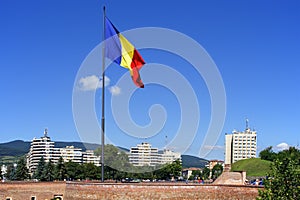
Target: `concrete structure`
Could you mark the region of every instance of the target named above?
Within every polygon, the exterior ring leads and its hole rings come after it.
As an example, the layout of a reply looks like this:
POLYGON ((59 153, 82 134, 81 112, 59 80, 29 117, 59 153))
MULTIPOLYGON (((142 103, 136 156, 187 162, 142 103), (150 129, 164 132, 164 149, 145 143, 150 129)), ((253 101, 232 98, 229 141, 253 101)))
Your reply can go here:
POLYGON ((248 120, 247 123, 246 128, 244 132, 239 132, 234 130, 232 134, 226 134, 225 137, 225 164, 231 164, 239 160, 250 158, 254 158, 256 157, 257 145, 257 132, 253 130, 251 130, 248 126, 248 120))
POLYGON ((38 163, 42 156, 44 158, 46 162, 49 162, 50 160, 54 163, 56 163, 60 157, 60 153, 59 149, 55 148, 54 147, 54 142, 51 141, 50 137, 48 137, 47 133, 47 129, 45 129, 44 134, 44 136, 40 138, 35 138, 32 140, 30 150, 27 156, 27 166, 29 170, 29 173, 32 174, 36 170, 38 163))
POLYGON ((181 163, 181 154, 177 152, 174 152, 170 150, 166 149, 163 149, 165 150, 161 153, 163 154, 159 154, 159 160, 160 164, 172 163, 173 161, 180 160, 181 163))
POLYGON ((159 164, 158 152, 158 148, 152 148, 151 144, 144 142, 146 143, 138 144, 137 147, 131 147, 129 157, 129 162, 133 164, 135 166, 155 166, 159 164))
POLYGON ((94 155, 94 151, 92 150, 87 150, 84 152, 82 152, 82 162, 85 163, 92 163, 96 165, 97 166, 101 166, 101 156, 98 156, 94 155))
POLYGON ((63 158, 64 162, 68 162, 71 161, 77 163, 93 163, 97 166, 101 166, 100 163, 100 157, 95 156, 93 150, 87 150, 83 153, 81 148, 77 148, 73 146, 67 146, 64 148, 55 148, 55 142, 51 141, 50 137, 48 137, 47 129, 45 129, 44 136, 38 139, 34 138, 31 143, 30 151, 27 155, 27 168, 29 169, 29 173, 32 175, 36 169, 38 165, 39 160, 44 156, 45 162, 49 162, 50 159, 55 165, 61 156, 63 158))
POLYGON ((176 160, 180 160, 181 162, 181 154, 170 150, 165 149, 162 153, 159 153, 158 148, 152 148, 151 144, 145 142, 145 143, 138 144, 136 147, 131 147, 129 155, 129 162, 133 164, 135 166, 153 166, 160 165, 168 163, 171 163, 176 160))
POLYGON ((64 148, 59 148, 60 152, 60 156, 63 158, 64 162, 68 162, 71 161, 77 163, 82 163, 82 157, 83 159, 82 153, 82 149, 80 148, 76 148, 73 146, 67 146, 64 148))
POLYGON ((230 185, 245 185, 246 183, 246 172, 244 171, 232 172, 224 171, 213 183, 213 184, 230 185))

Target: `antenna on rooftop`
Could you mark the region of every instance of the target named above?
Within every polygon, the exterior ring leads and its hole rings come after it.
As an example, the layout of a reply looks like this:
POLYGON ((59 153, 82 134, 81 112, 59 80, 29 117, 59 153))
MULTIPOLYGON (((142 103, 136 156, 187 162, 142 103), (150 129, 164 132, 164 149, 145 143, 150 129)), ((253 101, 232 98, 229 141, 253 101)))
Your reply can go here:
POLYGON ((167 139, 167 135, 165 135, 165 149, 167 149, 167 143, 168 145, 167 139))
POLYGON ((44 133, 44 137, 48 137, 47 134, 48 134, 48 130, 49 129, 45 128, 44 133))
POLYGON ((249 120, 250 119, 246 118, 246 130, 249 129, 249 120))

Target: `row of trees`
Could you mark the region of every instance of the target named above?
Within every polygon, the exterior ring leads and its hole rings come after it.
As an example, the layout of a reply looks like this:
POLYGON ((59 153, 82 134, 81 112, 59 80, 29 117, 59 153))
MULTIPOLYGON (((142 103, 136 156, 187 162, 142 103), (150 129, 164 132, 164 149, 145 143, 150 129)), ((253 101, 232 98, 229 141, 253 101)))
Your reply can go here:
MULTIPOLYGON (((36 179, 42 181, 65 180, 87 180, 101 180, 101 167, 98 167, 92 163, 87 163, 81 164, 73 162, 63 162, 62 158, 54 165, 52 161, 46 162, 42 156, 39 162, 36 170, 32 177, 29 176, 28 171, 26 167, 25 159, 21 158, 18 162, 16 167, 12 166, 9 166, 7 172, 4 176, 10 180, 23 180, 31 178, 36 179)), ((146 171, 143 173, 139 173, 119 171, 108 166, 105 166, 105 179, 121 180, 125 178, 144 179, 158 179, 167 180, 176 177, 180 176, 181 169, 181 163, 177 160, 170 164, 165 165, 160 168, 156 170, 150 167, 146 167, 142 170, 146 171)), ((141 169, 136 170, 140 171, 141 169)))
MULTIPOLYGON (((12 166, 9 166, 5 177, 10 180, 22 180, 32 178, 43 181, 64 180, 85 180, 83 179, 97 180, 101 179, 101 167, 98 167, 91 163, 86 163, 82 164, 71 162, 64 162, 61 157, 55 165, 51 160, 47 163, 43 157, 39 160, 37 168, 32 176, 32 177, 29 176, 25 158, 23 156, 18 162, 16 167, 12 166)), ((178 160, 173 163, 155 167, 149 166, 137 167, 132 165, 129 161, 128 155, 112 145, 105 145, 104 151, 105 155, 105 171, 104 178, 109 179, 120 180, 124 178, 147 179, 155 179, 168 180, 173 178, 177 178, 181 175, 182 167, 181 162, 178 160)), ((206 179, 212 178, 215 179, 222 173, 223 169, 222 165, 217 165, 212 169, 212 173, 207 167, 202 171, 194 171, 189 180, 193 180, 197 178, 206 179)), ((101 155, 101 148, 99 148, 94 151, 96 155, 101 155)))
MULTIPOLYGON (((24 157, 21 157, 15 166, 10 164, 5 175, 4 173, 5 178, 11 180, 15 180, 36 179, 42 181, 65 180, 83 180, 87 179, 92 180, 97 180, 101 179, 101 167, 98 167, 92 163, 87 163, 81 164, 73 162, 64 162, 61 157, 55 165, 52 161, 46 162, 43 157, 39 160, 38 165, 32 177, 30 177, 26 165, 26 161, 24 157)), ((148 166, 142 167, 136 167, 129 163, 128 156, 123 152, 119 152, 117 148, 111 145, 107 145, 105 148, 106 154, 105 160, 106 162, 104 178, 109 179, 120 180, 124 178, 149 179, 160 179, 167 180, 173 177, 179 177, 182 169, 181 162, 178 160, 166 165, 153 167, 148 166)), ((96 150, 96 154, 101 154, 101 150, 96 150)))
POLYGON ((264 190, 259 191, 259 195, 257 199, 261 200, 266 199, 275 199, 290 200, 299 199, 300 195, 300 150, 294 147, 290 147, 289 149, 281 151, 277 153, 272 150, 272 147, 269 147, 259 153, 261 159, 272 161, 270 173, 264 182, 265 188, 264 190))

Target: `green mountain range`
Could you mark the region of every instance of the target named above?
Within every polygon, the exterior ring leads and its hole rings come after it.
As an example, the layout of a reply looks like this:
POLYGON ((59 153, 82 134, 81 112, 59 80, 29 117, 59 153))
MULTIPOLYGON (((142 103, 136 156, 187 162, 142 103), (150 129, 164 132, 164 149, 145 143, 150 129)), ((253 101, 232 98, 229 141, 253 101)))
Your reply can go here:
MULTIPOLYGON (((0 164, 2 164, 14 162, 17 158, 26 154, 29 152, 31 142, 27 141, 17 140, 9 142, 0 144, 0 164)), ((182 162, 183 168, 194 167, 200 168, 204 168, 208 161, 205 159, 194 156, 188 155, 182 155, 182 162)), ((55 142, 55 147, 60 148, 68 146, 73 146, 77 148, 81 148, 84 152, 86 149, 93 150, 94 150, 100 146, 97 144, 86 143, 78 142, 65 142, 57 141, 59 142, 55 142)), ((129 153, 129 150, 125 148, 121 147, 119 147, 119 149, 129 153)))

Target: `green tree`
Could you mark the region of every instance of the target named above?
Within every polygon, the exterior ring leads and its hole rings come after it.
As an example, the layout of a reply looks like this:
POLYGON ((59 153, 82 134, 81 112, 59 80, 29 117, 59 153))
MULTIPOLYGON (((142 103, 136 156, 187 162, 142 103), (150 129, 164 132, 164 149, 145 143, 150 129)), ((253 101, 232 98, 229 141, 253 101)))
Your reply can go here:
POLYGON ((9 180, 15 180, 16 173, 16 169, 13 164, 11 164, 7 166, 7 173, 6 171, 5 177, 9 180))
POLYGON ((50 159, 46 164, 44 169, 42 173, 42 176, 41 181, 53 181, 54 179, 54 165, 52 161, 50 159))
POLYGON ((291 200, 298 199, 300 195, 300 171, 299 158, 294 157, 300 153, 298 149, 292 147, 288 150, 286 150, 279 152, 280 156, 271 164, 271 171, 268 175, 268 178, 264 181, 265 189, 259 191, 259 195, 257 199, 261 200, 262 199, 266 199, 270 200, 272 199, 291 200))
POLYGON ((278 152, 277 157, 277 158, 281 160, 288 157, 295 161, 299 166, 300 164, 300 150, 294 147, 289 147, 291 148, 278 152))
POLYGON ((179 177, 181 173, 182 169, 182 165, 180 161, 178 160, 175 161, 168 166, 171 168, 171 171, 174 177, 179 177))
MULTIPOLYGON (((114 169, 116 169, 120 171, 131 171, 133 166, 129 163, 129 159, 127 154, 125 152, 121 151, 116 147, 113 145, 109 144, 104 146, 104 162, 105 166, 108 166, 114 169)), ((101 148, 97 148, 94 152, 96 156, 101 156, 102 149, 101 148)))
POLYGON ((194 180, 195 179, 195 175, 192 174, 188 179, 189 180, 194 180))
POLYGON ((210 170, 206 167, 205 167, 202 172, 203 179, 205 180, 209 178, 210 174, 210 170))
POLYGON ((26 162, 24 157, 22 157, 18 160, 17 164, 15 178, 15 180, 23 180, 29 178, 28 170, 26 166, 26 162))
POLYGON ((68 179, 69 180, 83 179, 84 178, 84 174, 82 173, 84 173, 82 169, 82 166, 78 163, 72 162, 70 161, 65 163, 66 171, 66 176, 68 179))
POLYGON ((272 146, 270 146, 260 152, 259 155, 259 157, 263 160, 274 161, 276 159, 277 155, 272 149, 272 146))
POLYGON ((223 166, 219 164, 217 164, 213 167, 212 172, 212 178, 215 179, 221 175, 223 171, 223 166))
POLYGON ((61 181, 65 179, 66 177, 66 169, 63 158, 61 157, 60 157, 57 163, 54 168, 54 179, 58 180, 62 180, 61 181))
POLYGON ((82 166, 82 167, 84 171, 84 179, 92 179, 90 180, 96 179, 100 179, 101 177, 101 169, 92 163, 84 163, 82 166))
POLYGON ((182 166, 180 161, 178 160, 175 161, 169 164, 164 165, 163 167, 155 171, 153 175, 154 175, 159 179, 167 180, 172 178, 172 177, 176 178, 176 177, 180 176, 180 174, 182 170, 182 166))
POLYGON ((34 170, 33 178, 36 179, 40 180, 44 180, 43 173, 43 172, 45 165, 45 161, 43 156, 42 156, 39 161, 38 164, 38 165, 35 171, 34 170))
POLYGON ((192 177, 192 179, 190 179, 188 180, 192 180, 196 178, 201 178, 202 176, 202 174, 200 170, 195 170, 193 171, 192 172, 192 176, 190 176, 190 178, 192 177))

